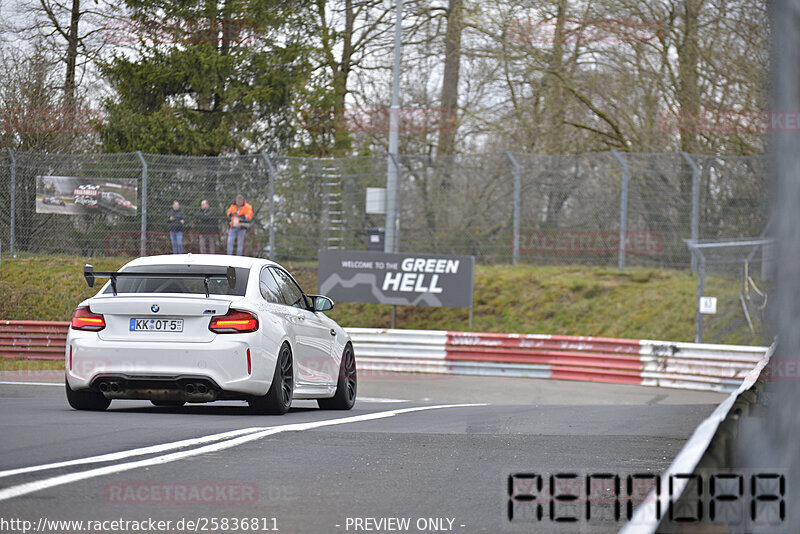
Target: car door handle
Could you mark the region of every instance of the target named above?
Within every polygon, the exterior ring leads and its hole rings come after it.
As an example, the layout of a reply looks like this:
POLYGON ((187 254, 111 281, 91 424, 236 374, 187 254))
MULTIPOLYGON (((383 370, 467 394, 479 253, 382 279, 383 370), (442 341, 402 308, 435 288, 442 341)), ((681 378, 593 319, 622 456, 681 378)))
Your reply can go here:
POLYGON ((299 321, 304 321, 305 319, 305 317, 301 315, 297 316, 296 315, 296 319, 299 321))

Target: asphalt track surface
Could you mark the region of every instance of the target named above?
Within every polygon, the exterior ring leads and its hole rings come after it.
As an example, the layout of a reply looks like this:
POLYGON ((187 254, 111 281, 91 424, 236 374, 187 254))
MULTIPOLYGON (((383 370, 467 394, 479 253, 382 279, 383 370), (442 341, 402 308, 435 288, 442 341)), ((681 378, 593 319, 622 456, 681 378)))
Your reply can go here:
POLYGON ((358 403, 350 412, 321 411, 311 401, 296 401, 285 416, 252 416, 241 402, 190 405, 177 409, 158 408, 141 401, 114 401, 107 412, 80 412, 70 409, 59 385, 35 385, 47 380, 40 377, 26 385, 9 383, 26 377, 0 376, 0 532, 20 532, 23 519, 40 532, 76 532, 80 530, 51 524, 52 520, 106 521, 100 532, 148 532, 141 523, 113 524, 109 521, 172 521, 163 532, 234 532, 233 518, 248 518, 249 532, 332 533, 355 532, 616 532, 623 523, 585 520, 567 525, 550 520, 508 521, 507 492, 509 473, 662 472, 700 421, 725 397, 720 394, 633 386, 527 379, 388 374, 360 378, 358 403), (408 518, 410 527, 384 522, 389 518, 408 518))

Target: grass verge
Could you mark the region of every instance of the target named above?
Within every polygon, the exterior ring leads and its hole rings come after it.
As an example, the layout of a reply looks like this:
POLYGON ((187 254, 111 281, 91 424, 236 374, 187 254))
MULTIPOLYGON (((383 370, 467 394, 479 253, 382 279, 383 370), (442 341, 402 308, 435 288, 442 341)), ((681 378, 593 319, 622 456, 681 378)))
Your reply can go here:
MULTIPOLYGON (((474 331, 536 333, 692 341, 694 337, 696 277, 684 271, 631 268, 623 272, 614 269, 584 266, 566 266, 498 265, 476 267, 474 301, 474 331)), ((4 258, 0 267, 0 319, 68 320, 78 302, 93 295, 95 291, 87 287, 81 273, 84 263, 92 263, 96 270, 116 270, 131 258, 120 257, 94 258, 55 255, 30 257, 4 258)), ((739 281, 734 279, 708 277, 706 294, 720 298, 720 314, 706 318, 706 341, 722 343, 761 344, 749 331, 738 303, 739 281)), ((397 327, 413 329, 468 330, 468 309, 417 307, 397 307, 397 327)), ((391 306, 339 302, 329 315, 345 327, 391 327, 391 306)), ((316 269, 308 263, 294 265, 286 263, 306 291, 316 292, 316 269)))

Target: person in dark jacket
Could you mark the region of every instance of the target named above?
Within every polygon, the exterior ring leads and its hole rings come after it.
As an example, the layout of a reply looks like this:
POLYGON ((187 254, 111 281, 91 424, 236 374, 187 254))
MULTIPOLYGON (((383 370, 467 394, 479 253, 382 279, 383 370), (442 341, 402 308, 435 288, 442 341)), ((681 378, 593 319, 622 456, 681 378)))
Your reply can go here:
POLYGON ((218 226, 218 221, 216 215, 211 208, 207 200, 202 200, 200 210, 195 214, 196 222, 196 228, 199 235, 199 245, 200 253, 204 253, 215 254, 215 243, 217 238, 218 226))
POLYGON ((186 218, 180 206, 179 202, 175 200, 172 205, 172 209, 167 216, 167 223, 171 241, 173 254, 183 254, 183 249, 182 243, 183 239, 183 230, 186 218))

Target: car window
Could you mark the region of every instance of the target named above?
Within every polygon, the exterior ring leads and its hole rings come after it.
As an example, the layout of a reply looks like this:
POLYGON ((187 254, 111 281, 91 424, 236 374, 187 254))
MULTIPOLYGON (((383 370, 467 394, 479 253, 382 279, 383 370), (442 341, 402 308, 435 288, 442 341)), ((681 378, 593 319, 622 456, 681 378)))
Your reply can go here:
POLYGON ((260 291, 263 298, 268 302, 273 303, 284 304, 283 296, 276 280, 268 267, 261 270, 259 282, 260 291))
MULTIPOLYGON (((171 278, 133 277, 118 277, 117 282, 117 293, 184 293, 205 295, 205 288, 203 279, 197 278, 181 278, 180 275, 184 273, 207 272, 224 274, 227 268, 219 266, 195 265, 176 265, 149 265, 131 266, 122 270, 126 272, 167 273, 176 276, 171 278)), ((226 278, 214 278, 209 280, 209 294, 244 296, 246 291, 249 269, 236 267, 236 282, 234 287, 230 288, 226 278)), ((113 293, 110 284, 103 293, 113 293)))
POLYGON ((285 304, 300 308, 307 308, 304 296, 300 288, 288 274, 281 269, 275 268, 270 268, 281 290, 285 304))

